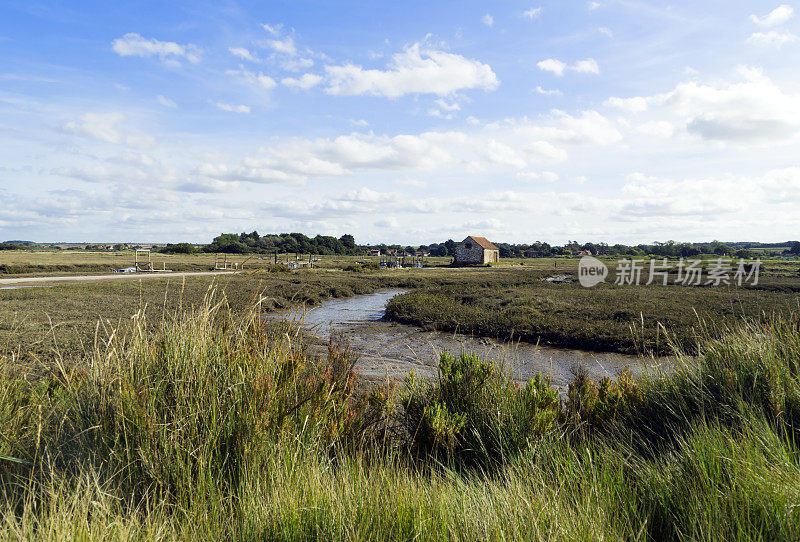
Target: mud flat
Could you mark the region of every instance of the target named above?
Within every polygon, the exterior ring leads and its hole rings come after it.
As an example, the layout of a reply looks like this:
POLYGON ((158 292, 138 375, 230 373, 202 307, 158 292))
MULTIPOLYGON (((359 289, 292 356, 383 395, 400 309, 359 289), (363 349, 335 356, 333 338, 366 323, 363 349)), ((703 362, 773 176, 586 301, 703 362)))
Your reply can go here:
MULTIPOLYGON (((551 347, 519 342, 512 343, 465 335, 424 330, 420 328, 387 321, 383 319, 386 303, 404 290, 387 290, 372 294, 328 301, 302 315, 302 326, 318 338, 318 348, 327 343, 331 337, 346 344, 358 355, 358 373, 369 383, 403 378, 410 370, 427 377, 435 376, 439 353, 443 350, 473 352, 484 358, 491 358, 512 372, 515 380, 525 381, 538 373, 549 374, 554 385, 564 392, 577 371, 582 370, 594 380, 604 376, 615 377, 625 369, 636 375, 668 370, 671 363, 670 358, 646 358, 615 353, 586 351, 551 347)), ((288 316, 286 312, 270 314, 270 318, 284 318, 288 316)))

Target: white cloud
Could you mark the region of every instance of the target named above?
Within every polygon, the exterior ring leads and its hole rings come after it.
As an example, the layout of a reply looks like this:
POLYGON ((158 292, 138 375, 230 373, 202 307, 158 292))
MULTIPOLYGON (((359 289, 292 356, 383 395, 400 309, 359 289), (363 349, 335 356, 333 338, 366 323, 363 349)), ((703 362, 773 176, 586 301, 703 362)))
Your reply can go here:
POLYGON ((428 116, 445 119, 449 120, 454 118, 454 115, 451 113, 445 113, 441 110, 436 108, 429 108, 427 111, 428 116))
POLYGON ((525 119, 513 128, 515 134, 533 140, 540 140, 578 145, 594 145, 605 146, 617 143, 622 140, 622 136, 611 121, 596 111, 583 111, 577 116, 558 110, 554 110, 550 119, 538 122, 534 122, 525 119))
POLYGON ((558 181, 559 175, 553 172, 549 171, 537 172, 532 172, 522 171, 517 173, 517 178, 525 180, 541 181, 543 182, 552 183, 558 181))
POLYGON ((800 168, 789 168, 772 170, 761 176, 749 177, 736 177, 730 176, 677 179, 649 177, 640 173, 631 174, 622 190, 625 196, 619 213, 631 219, 642 219, 656 217, 692 217, 701 221, 713 218, 730 221, 733 214, 739 217, 757 216, 759 210, 771 205, 797 202, 800 191, 800 168))
POLYGON ((655 121, 667 121, 684 126, 688 132, 706 140, 742 143, 766 143, 777 144, 795 139, 800 133, 800 94, 787 94, 759 69, 741 67, 738 72, 742 81, 705 84, 693 81, 679 84, 675 89, 667 93, 621 101, 629 103, 639 103, 643 98, 651 111, 655 121))
POLYGON ((379 220, 375 222, 375 226, 383 228, 396 229, 401 227, 400 222, 394 217, 386 217, 386 218, 379 220))
POLYGON ((281 83, 285 86, 307 90, 319 84, 324 79, 320 76, 312 73, 307 73, 298 78, 293 78, 289 77, 281 79, 281 83))
POLYGON ((475 229, 495 231, 502 229, 504 227, 504 223, 498 219, 494 218, 487 218, 489 219, 470 220, 463 223, 459 228, 466 230, 475 229))
POLYGON ((407 178, 405 179, 399 179, 395 181, 395 184, 403 186, 407 186, 415 188, 424 188, 429 184, 424 181, 412 178, 407 178))
POLYGON ((588 59, 579 61, 574 64, 570 69, 580 73, 599 74, 600 72, 599 67, 597 63, 594 59, 590 58, 588 59))
POLYGON ((565 71, 574 71, 580 73, 599 74, 600 71, 597 62, 591 58, 579 61, 572 65, 568 65, 562 61, 550 58, 541 61, 537 63, 538 68, 543 71, 547 71, 553 73, 559 77, 564 75, 565 71))
POLYGON ((621 117, 617 124, 630 130, 632 144, 637 144, 636 134, 642 134, 656 138, 671 139, 675 145, 682 143, 697 145, 698 141, 706 141, 721 149, 723 144, 742 146, 768 146, 772 147, 800 142, 800 93, 787 92, 768 77, 759 68, 739 67, 735 78, 708 83, 693 79, 679 84, 667 93, 628 98, 611 97, 603 104, 636 114, 636 119, 621 117))
POLYGON ((225 74, 234 76, 242 80, 251 85, 264 90, 270 90, 276 87, 277 85, 276 81, 271 77, 260 72, 257 73, 246 70, 242 65, 239 70, 227 70, 225 74))
POLYGON ((793 17, 794 11, 791 6, 784 4, 776 8, 766 15, 761 17, 754 14, 750 16, 751 21, 756 24, 761 26, 770 27, 776 26, 786 22, 793 17))
POLYGON ((602 104, 608 107, 613 107, 625 110, 631 112, 642 112, 648 110, 648 100, 643 97, 624 98, 614 97, 610 97, 602 104))
POLYGON ((314 60, 310 58, 295 57, 291 57, 281 62, 281 67, 288 71, 297 72, 312 67, 314 64, 314 60))
POLYGON ((265 23, 261 25, 267 32, 274 36, 278 36, 280 33, 282 29, 283 25, 279 24, 271 25, 265 23))
POLYGON ((646 135, 666 139, 672 137, 675 132, 675 127, 672 123, 665 121, 652 121, 643 123, 636 127, 636 132, 646 135))
POLYGON ((615 37, 613 32, 610 28, 606 27, 599 27, 598 30, 600 33, 610 38, 611 38, 615 37))
POLYGON ((788 32, 780 32, 774 30, 764 33, 760 32, 754 33, 748 38, 747 42, 752 44, 769 47, 775 47, 779 48, 786 44, 798 41, 798 36, 788 32))
POLYGON ((127 33, 123 37, 115 39, 112 43, 112 50, 121 56, 138 56, 142 57, 157 56, 165 63, 173 65, 179 65, 177 58, 184 58, 192 63, 197 63, 200 59, 200 49, 191 44, 183 45, 173 42, 166 42, 155 39, 147 39, 136 33, 127 33))
POLYGON ((151 136, 140 134, 126 134, 117 125, 127 117, 119 112, 110 112, 108 113, 84 113, 77 120, 68 122, 61 126, 62 131, 79 135, 98 141, 126 145, 131 147, 144 148, 153 146, 155 141, 151 136))
POLYGON ((50 174, 73 178, 92 183, 103 183, 112 180, 114 176, 112 170, 108 167, 104 165, 92 165, 81 167, 62 167, 51 169, 50 174))
POLYGON ((158 103, 165 107, 176 108, 177 106, 176 102, 162 95, 158 95, 156 99, 157 99, 158 103))
POLYGON ((364 119, 349 119, 349 123, 355 126, 366 127, 364 126, 369 126, 369 122, 364 119))
POLYGON ((566 150, 559 148, 547 141, 533 141, 524 146, 524 151, 531 156, 535 161, 540 162, 544 161, 551 163, 557 163, 566 161, 568 157, 568 154, 566 150))
POLYGON ((558 89, 545 89, 538 85, 534 90, 538 94, 546 96, 558 96, 562 95, 562 91, 558 89))
POLYGON ((335 95, 369 95, 393 98, 414 93, 430 93, 442 96, 449 95, 459 90, 478 88, 493 90, 499 85, 499 81, 489 65, 475 60, 468 59, 460 55, 433 50, 421 50, 419 42, 400 53, 395 54, 388 70, 367 69, 351 64, 340 66, 326 66, 328 85, 326 92, 335 95))
POLYGON ((436 99, 435 102, 438 106, 440 108, 445 111, 458 111, 461 109, 460 105, 456 102, 449 103, 442 99, 436 99))
POLYGON ((283 28, 283 24, 278 23, 278 24, 271 25, 263 22, 262 26, 267 32, 274 36, 278 36, 283 28))
POLYGON ((292 56, 296 55, 297 51, 293 38, 287 37, 281 40, 269 40, 268 45, 276 52, 292 56))
POLYGON ((229 104, 221 102, 216 102, 216 107, 224 111, 236 113, 241 114, 248 114, 252 111, 250 107, 246 105, 239 105, 229 104))
POLYGON ((248 49, 241 47, 230 47, 229 52, 233 55, 241 59, 253 62, 257 62, 258 58, 253 55, 248 49))
POLYGON ((483 149, 483 154, 489 163, 493 164, 511 166, 515 168, 523 168, 527 166, 527 163, 517 150, 504 143, 502 143, 493 139, 489 139, 483 149))
POLYGON ((487 13, 482 17, 481 22, 485 25, 489 27, 492 27, 494 23, 494 19, 492 15, 487 13))
POLYGON ((559 60, 551 58, 543 60, 537 63, 538 68, 543 71, 551 72, 559 76, 563 76, 564 72, 567 67, 567 64, 559 60))
POLYGON ((527 18, 530 19, 534 19, 540 16, 543 10, 543 8, 539 7, 534 7, 527 10, 522 13, 522 16, 527 18))

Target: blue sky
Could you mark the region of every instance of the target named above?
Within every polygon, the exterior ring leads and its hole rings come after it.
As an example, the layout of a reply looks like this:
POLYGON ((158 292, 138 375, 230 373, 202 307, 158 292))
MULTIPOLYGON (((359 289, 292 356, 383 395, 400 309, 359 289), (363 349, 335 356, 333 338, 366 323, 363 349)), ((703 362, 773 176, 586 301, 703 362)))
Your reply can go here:
POLYGON ((0 2, 0 238, 46 241, 207 241, 221 231, 297 231, 338 235, 352 232, 359 242, 425 243, 477 233, 498 241, 562 243, 570 239, 616 242, 725 239, 775 241, 798 237, 800 192, 800 24, 793 4, 719 1, 663 3, 622 0, 588 2, 137 2, 0 2))

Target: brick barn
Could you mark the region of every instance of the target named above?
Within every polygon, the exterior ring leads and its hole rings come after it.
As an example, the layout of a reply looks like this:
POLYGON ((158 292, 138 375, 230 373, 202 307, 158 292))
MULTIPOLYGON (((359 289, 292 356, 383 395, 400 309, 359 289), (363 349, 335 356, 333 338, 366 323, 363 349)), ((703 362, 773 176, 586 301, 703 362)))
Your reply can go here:
POLYGON ((454 264, 458 265, 481 264, 499 262, 499 249, 484 237, 473 236, 469 236, 460 243, 455 248, 454 264))

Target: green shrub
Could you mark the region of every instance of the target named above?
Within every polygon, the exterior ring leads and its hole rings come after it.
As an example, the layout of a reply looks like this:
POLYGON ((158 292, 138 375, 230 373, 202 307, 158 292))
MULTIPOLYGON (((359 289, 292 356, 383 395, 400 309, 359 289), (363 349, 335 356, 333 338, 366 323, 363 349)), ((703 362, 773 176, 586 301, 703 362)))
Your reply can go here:
POLYGON ((406 380, 405 391, 401 399, 402 410, 401 421, 409 436, 411 450, 419 456, 451 459, 466 464, 502 464, 507 457, 518 454, 527 444, 529 440, 542 434, 556 421, 559 410, 558 393, 549 387, 549 378, 537 375, 521 388, 514 382, 491 360, 481 360, 475 355, 462 352, 458 357, 444 350, 439 359, 439 381, 431 386, 419 380, 412 374, 406 380))
POLYGON ((585 421, 594 426, 601 426, 606 422, 617 417, 619 413, 629 409, 634 409, 640 405, 642 401, 641 390, 630 374, 625 370, 615 381, 603 376, 597 384, 587 377, 585 373, 579 373, 573 382, 569 384, 565 408, 567 415, 577 422, 585 421))

